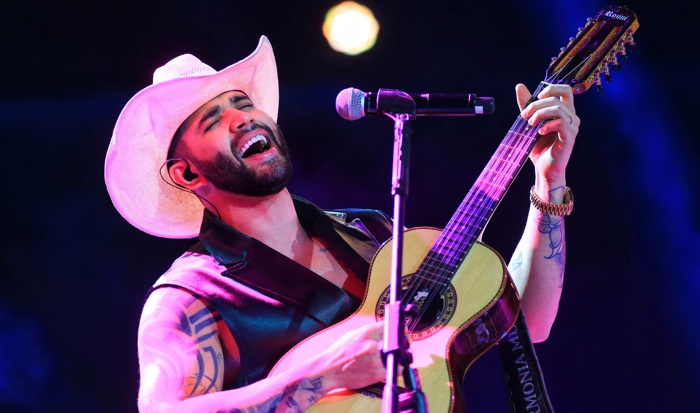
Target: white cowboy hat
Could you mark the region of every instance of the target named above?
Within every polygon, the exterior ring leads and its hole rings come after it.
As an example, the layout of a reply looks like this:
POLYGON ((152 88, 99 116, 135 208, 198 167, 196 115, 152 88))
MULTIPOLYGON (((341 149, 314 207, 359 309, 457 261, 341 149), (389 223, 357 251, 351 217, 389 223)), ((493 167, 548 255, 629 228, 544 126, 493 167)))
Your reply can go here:
POLYGON ((232 90, 240 90, 247 94, 256 106, 276 120, 278 111, 279 97, 277 70, 273 50, 268 38, 262 35, 256 50, 246 58, 218 72, 189 53, 178 57, 154 71, 153 84, 138 92, 125 106, 116 123, 105 161, 105 182, 113 204, 122 216, 135 227, 151 235, 168 238, 192 238, 198 236, 204 207, 194 194, 177 188, 163 180, 160 169, 166 161, 167 152, 174 134, 183 121, 205 103, 224 92, 232 90))

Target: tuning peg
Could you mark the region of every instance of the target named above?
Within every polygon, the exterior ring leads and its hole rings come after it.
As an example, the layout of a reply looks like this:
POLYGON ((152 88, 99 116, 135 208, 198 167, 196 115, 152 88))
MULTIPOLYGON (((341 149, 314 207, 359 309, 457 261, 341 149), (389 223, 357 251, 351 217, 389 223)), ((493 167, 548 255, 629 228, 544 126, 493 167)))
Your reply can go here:
POLYGON ((628 58, 625 45, 623 44, 621 44, 619 50, 620 56, 621 56, 623 61, 626 62, 628 58))
POLYGON ((609 68, 606 63, 606 65, 603 67, 603 71, 605 78, 606 82, 610 82, 612 78, 611 75, 609 68))
POLYGON ((597 88, 599 92, 603 92, 604 90, 603 84, 601 80, 600 76, 597 76, 596 78, 596 82, 597 88))
POLYGON ((612 60, 612 70, 616 72, 620 70, 621 69, 621 65, 619 62, 617 58, 617 55, 613 55, 612 60))
POLYGON ((631 32, 630 33, 626 41, 625 42, 627 45, 627 50, 631 52, 635 50, 636 44, 634 41, 634 39, 631 32))

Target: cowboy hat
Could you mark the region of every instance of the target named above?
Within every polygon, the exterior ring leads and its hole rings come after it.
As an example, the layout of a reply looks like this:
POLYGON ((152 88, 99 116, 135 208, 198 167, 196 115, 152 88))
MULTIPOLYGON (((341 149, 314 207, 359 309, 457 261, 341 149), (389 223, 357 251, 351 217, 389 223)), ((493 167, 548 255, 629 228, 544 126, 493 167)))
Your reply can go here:
POLYGON ((190 54, 181 55, 156 70, 153 77, 153 84, 140 91, 128 101, 117 120, 107 152, 105 163, 105 182, 113 204, 122 216, 135 227, 151 235, 168 238, 192 238, 198 235, 204 206, 194 194, 180 189, 165 181, 161 173, 173 135, 184 120, 208 101, 225 92, 232 90, 240 90, 247 94, 256 106, 276 120, 278 111, 279 97, 277 70, 273 50, 267 37, 261 36, 256 50, 246 58, 218 72, 190 54))

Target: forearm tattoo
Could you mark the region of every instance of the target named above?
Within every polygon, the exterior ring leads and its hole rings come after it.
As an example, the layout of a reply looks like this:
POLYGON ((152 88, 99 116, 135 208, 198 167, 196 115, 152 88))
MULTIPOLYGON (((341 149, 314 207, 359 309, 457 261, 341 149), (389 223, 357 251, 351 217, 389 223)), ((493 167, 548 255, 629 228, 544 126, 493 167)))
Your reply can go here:
POLYGON ((565 265, 565 250, 564 219, 560 217, 552 217, 551 215, 539 213, 537 219, 538 229, 540 233, 549 235, 549 242, 550 254, 543 256, 546 259, 554 260, 558 265, 560 270, 559 279, 559 286, 561 287, 563 283, 563 278, 565 265))
POLYGON ((305 408, 319 400, 322 395, 321 391, 322 377, 304 378, 300 382, 292 384, 284 388, 281 393, 258 405, 243 409, 234 409, 231 413, 299 413, 303 412, 305 408))
POLYGON ((510 263, 509 264, 509 269, 512 273, 513 272, 519 268, 523 263, 522 253, 519 252, 513 256, 510 263))

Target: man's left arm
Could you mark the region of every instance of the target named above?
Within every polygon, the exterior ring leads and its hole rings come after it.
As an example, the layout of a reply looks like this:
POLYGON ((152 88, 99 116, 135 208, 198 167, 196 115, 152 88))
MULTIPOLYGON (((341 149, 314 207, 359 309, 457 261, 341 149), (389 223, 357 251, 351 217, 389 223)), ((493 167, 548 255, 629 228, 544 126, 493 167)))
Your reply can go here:
POLYGON ((534 125, 545 121, 540 130, 541 136, 530 154, 530 158, 535 168, 536 177, 531 196, 532 200, 524 232, 508 266, 509 271, 521 297, 521 304, 533 342, 544 341, 548 336, 557 313, 563 285, 566 253, 566 243, 564 222, 567 210, 566 204, 572 202, 569 198, 571 193, 567 190, 565 173, 581 120, 576 116, 573 101, 573 93, 570 87, 565 85, 551 85, 544 88, 538 95, 536 100, 528 104, 530 93, 524 85, 518 85, 515 90, 522 117, 534 125))

